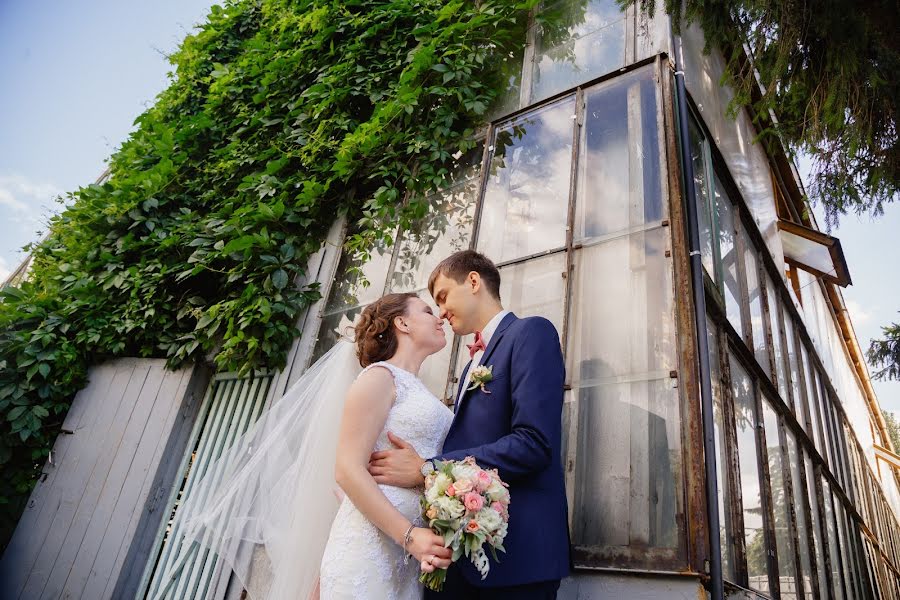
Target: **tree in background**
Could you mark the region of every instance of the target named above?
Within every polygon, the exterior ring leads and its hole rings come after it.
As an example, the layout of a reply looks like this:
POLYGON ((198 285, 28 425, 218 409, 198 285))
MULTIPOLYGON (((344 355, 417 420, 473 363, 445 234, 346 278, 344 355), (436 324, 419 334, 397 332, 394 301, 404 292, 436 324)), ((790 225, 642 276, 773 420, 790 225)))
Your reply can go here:
POLYGON ((892 412, 882 409, 883 416, 886 423, 889 436, 895 450, 900 450, 900 420, 892 412))

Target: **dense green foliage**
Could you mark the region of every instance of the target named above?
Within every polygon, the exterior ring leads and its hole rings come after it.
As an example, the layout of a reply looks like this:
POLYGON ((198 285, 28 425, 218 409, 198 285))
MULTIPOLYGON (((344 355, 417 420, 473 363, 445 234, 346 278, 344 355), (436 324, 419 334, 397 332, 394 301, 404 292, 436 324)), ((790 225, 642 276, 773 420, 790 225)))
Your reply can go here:
MULTIPOLYGON (((815 171, 809 192, 811 201, 822 203, 830 225, 847 212, 881 214, 884 204, 900 198, 900 132, 898 128, 898 104, 900 100, 900 43, 896 34, 900 24, 900 5, 894 0, 819 0, 801 3, 782 0, 745 0, 726 2, 714 0, 664 0, 667 13, 684 16, 677 23, 695 21, 702 25, 708 46, 724 49, 727 65, 725 81, 736 90, 735 106, 752 105, 755 115, 775 115, 777 121, 759 121, 764 135, 774 135, 791 149, 813 157, 815 171), (744 60, 744 46, 750 49, 752 64, 744 60), (752 93, 761 83, 765 92, 756 96, 752 93)), ((656 0, 624 0, 652 8, 656 0)))
POLYGON ((393 1, 234 0, 212 10, 207 20, 171 58, 176 72, 154 106, 136 120, 137 128, 110 160, 111 179, 73 192, 64 211, 51 220, 49 238, 37 246, 31 281, 3 291, 0 308, 0 470, 5 483, 0 500, 8 504, 4 526, 8 535, 75 393, 84 385, 89 365, 116 356, 165 357, 173 368, 192 360, 213 359, 219 369, 240 371, 283 366, 299 312, 319 296, 315 286, 294 285, 338 214, 347 214, 358 226, 347 247, 361 253, 425 212, 423 196, 444 183, 454 154, 474 146, 473 130, 504 85, 503 74, 514 46, 521 46, 532 1, 397 0, 393 1))

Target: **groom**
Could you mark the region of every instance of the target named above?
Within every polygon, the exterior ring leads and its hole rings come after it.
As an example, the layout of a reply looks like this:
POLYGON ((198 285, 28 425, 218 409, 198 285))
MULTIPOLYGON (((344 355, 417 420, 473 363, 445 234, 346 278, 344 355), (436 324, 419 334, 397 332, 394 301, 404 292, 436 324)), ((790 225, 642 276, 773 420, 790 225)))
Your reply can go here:
POLYGON ((454 253, 439 264, 429 278, 429 289, 441 313, 457 335, 475 334, 475 343, 469 346, 471 360, 463 372, 455 400, 455 416, 439 456, 424 459, 404 440, 391 436, 397 449, 373 453, 369 469, 377 482, 402 487, 422 486, 424 476, 434 469, 434 460, 460 460, 471 454, 483 468, 497 468, 502 479, 508 483, 511 498, 509 528, 499 562, 491 560, 489 575, 484 580, 466 558, 450 566, 442 593, 426 591, 426 597, 436 600, 465 599, 555 599, 560 582, 570 569, 567 508, 561 459, 561 415, 563 399, 564 367, 557 330, 543 317, 519 318, 502 308, 499 291, 501 274, 488 258, 472 250, 454 253), (489 367, 492 376, 482 387, 473 386, 472 374, 477 366, 489 367))

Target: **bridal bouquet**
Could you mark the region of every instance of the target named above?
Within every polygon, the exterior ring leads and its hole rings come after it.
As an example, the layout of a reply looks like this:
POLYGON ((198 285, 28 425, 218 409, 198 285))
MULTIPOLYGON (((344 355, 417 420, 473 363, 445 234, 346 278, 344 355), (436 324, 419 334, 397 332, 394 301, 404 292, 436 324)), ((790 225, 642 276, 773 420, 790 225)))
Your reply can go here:
MULTIPOLYGON (((496 470, 484 470, 477 465, 474 458, 470 456, 461 461, 446 461, 438 463, 439 467, 426 478, 424 496, 421 501, 423 514, 432 530, 444 537, 444 545, 452 550, 452 561, 456 561, 464 554, 470 559, 484 579, 489 571, 489 563, 484 547, 486 543, 496 561, 496 550, 504 551, 503 541, 507 533, 509 498, 508 485, 501 480, 496 470)), ((446 570, 438 569, 431 573, 423 573, 419 580, 431 590, 441 591, 446 575, 446 570)))

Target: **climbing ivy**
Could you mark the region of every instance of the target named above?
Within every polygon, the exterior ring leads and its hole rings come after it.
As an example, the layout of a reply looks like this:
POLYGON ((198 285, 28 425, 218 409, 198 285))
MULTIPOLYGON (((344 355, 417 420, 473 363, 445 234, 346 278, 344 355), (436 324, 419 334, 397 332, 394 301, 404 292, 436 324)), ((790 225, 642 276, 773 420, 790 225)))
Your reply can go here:
POLYGON ((110 179, 69 194, 65 209, 50 221, 48 238, 33 247, 34 263, 29 281, 0 292, 0 467, 5 484, 0 499, 6 505, 3 539, 7 538, 59 430, 75 393, 85 385, 89 366, 115 356, 165 357, 173 369, 192 361, 213 360, 219 369, 247 373, 253 369, 283 367, 299 313, 320 296, 315 284, 301 285, 305 264, 339 214, 346 214, 356 226, 346 248, 361 255, 425 212, 422 197, 445 184, 454 158, 474 147, 474 129, 509 83, 510 65, 520 59, 528 12, 537 1, 463 0, 234 0, 212 8, 206 22, 173 54, 171 83, 136 121, 136 129, 109 160, 110 179))

